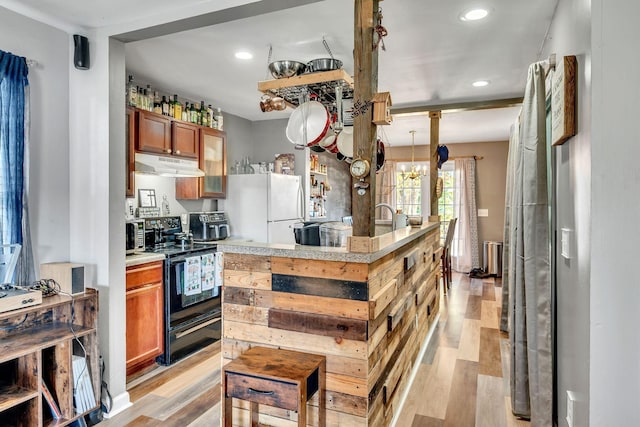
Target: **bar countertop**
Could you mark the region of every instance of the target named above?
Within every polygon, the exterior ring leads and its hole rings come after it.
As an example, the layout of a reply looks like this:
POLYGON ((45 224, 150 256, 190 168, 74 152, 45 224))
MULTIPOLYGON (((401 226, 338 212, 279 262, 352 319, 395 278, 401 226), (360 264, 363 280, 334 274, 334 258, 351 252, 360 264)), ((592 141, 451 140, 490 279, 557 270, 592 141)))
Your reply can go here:
POLYGON ((378 251, 370 253, 349 252, 345 247, 310 246, 295 244, 271 244, 247 241, 226 240, 218 242, 218 251, 229 253, 284 257, 292 258, 365 263, 371 263, 377 260, 417 238, 425 234, 434 228, 439 226, 439 222, 423 223, 420 227, 408 227, 386 234, 392 235, 384 240, 388 243, 378 251))

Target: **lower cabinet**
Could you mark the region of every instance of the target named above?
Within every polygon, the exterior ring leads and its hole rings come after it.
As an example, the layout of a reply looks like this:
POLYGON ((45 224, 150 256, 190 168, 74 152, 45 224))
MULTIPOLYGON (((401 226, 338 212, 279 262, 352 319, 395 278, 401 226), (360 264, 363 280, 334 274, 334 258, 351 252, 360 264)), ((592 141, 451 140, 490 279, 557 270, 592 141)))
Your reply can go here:
POLYGON ((163 282, 163 272, 162 261, 127 267, 126 282, 126 370, 128 376, 153 363, 156 357, 163 353, 164 343, 163 282))

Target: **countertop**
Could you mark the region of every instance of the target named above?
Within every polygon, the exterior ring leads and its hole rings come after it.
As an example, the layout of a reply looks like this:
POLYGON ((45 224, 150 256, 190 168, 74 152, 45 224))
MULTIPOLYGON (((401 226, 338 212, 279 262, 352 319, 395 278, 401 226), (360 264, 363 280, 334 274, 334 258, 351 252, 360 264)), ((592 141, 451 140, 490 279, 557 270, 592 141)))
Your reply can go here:
POLYGON ((426 233, 434 228, 440 226, 439 222, 423 223, 420 227, 408 227, 386 234, 392 234, 390 243, 377 252, 369 253, 348 252, 346 248, 341 247, 310 246, 294 244, 270 244, 257 242, 225 240, 218 243, 218 251, 229 253, 246 254, 320 260, 365 263, 371 263, 426 233))
POLYGON ((165 255, 163 254, 148 252, 144 252, 131 255, 127 255, 125 259, 125 263, 126 267, 134 266, 156 261, 162 261, 165 259, 165 255))

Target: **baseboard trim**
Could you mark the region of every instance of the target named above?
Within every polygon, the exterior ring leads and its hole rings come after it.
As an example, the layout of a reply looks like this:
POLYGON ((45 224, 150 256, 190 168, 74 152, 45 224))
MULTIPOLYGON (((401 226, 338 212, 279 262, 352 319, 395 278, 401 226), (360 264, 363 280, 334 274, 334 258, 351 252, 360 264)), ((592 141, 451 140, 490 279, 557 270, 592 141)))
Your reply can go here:
POLYGON ((103 413, 103 417, 107 419, 112 418, 118 414, 134 405, 131 403, 129 393, 126 391, 116 396, 112 400, 112 405, 111 410, 107 413, 103 413))

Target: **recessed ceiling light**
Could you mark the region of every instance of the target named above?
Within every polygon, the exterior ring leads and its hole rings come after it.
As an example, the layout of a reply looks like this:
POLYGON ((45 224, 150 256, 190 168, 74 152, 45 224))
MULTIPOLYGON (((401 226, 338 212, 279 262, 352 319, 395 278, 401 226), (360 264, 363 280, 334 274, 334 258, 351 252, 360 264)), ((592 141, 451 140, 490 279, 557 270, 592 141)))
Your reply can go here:
POLYGON ((246 60, 251 59, 253 58, 253 54, 249 53, 251 52, 243 51, 238 51, 240 52, 236 52, 235 55, 236 58, 246 60))
POLYGON ((488 10, 479 8, 477 9, 473 9, 463 13, 460 17, 461 21, 470 21, 479 20, 484 18, 489 14, 488 10))
POLYGON ((475 87, 483 87, 489 85, 490 82, 486 80, 479 80, 474 82, 471 84, 475 87))

